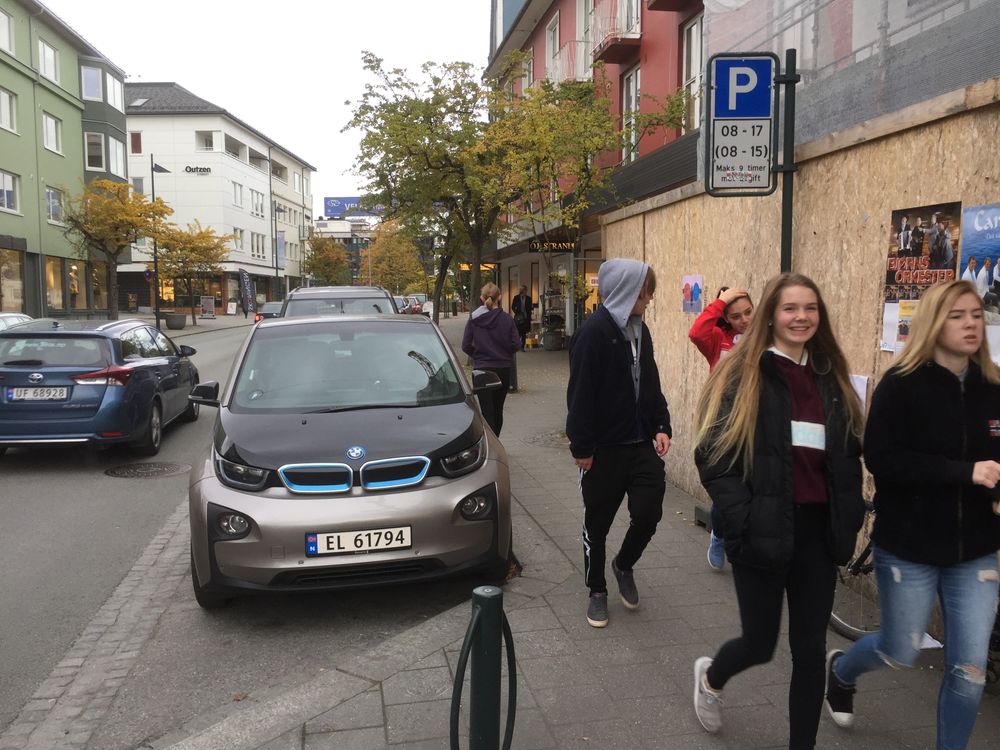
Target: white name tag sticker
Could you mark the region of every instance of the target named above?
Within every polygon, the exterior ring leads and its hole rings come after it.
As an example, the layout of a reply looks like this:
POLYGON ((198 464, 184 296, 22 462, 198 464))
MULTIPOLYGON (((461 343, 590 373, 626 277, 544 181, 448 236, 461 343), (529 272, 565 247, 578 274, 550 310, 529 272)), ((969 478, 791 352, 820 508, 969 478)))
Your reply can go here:
POLYGON ((825 426, 821 424, 797 421, 792 420, 791 427, 792 445, 795 447, 802 447, 820 450, 825 450, 825 426))

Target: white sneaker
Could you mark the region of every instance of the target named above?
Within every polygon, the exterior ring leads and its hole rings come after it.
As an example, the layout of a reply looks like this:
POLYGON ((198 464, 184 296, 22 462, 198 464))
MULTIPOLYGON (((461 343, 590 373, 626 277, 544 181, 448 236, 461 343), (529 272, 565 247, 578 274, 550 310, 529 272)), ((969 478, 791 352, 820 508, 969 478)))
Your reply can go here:
POLYGON ((697 718, 705 730, 710 733, 716 733, 721 729, 722 723, 721 713, 722 705, 721 692, 710 689, 707 685, 706 673, 713 661, 710 657, 699 657, 694 664, 694 706, 697 718))

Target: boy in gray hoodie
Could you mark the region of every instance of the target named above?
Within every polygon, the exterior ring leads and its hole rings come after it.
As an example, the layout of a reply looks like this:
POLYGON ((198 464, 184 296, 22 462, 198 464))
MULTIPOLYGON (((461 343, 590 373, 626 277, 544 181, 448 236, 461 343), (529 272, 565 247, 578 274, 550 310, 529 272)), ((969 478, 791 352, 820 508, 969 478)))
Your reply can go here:
POLYGON ((656 288, 655 273, 643 262, 615 258, 602 264, 598 277, 598 290, 603 302, 570 340, 570 374, 567 393, 568 413, 566 429, 572 454, 580 472, 585 514, 583 531, 585 576, 590 595, 586 620, 594 627, 604 627, 608 624, 607 587, 605 578, 606 538, 623 498, 627 493, 630 524, 620 550, 611 563, 625 608, 634 610, 640 604, 632 570, 653 535, 661 516, 666 481, 662 457, 668 452, 672 433, 666 399, 662 393, 650 333, 641 317, 656 288))

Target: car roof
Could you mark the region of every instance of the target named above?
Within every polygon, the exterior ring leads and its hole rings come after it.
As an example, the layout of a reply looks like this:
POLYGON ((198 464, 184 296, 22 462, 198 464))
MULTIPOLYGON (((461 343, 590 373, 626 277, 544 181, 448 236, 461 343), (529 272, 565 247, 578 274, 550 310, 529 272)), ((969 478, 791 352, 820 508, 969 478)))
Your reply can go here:
POLYGON ((23 336, 27 334, 52 336, 88 334, 97 336, 112 337, 137 326, 149 324, 145 321, 134 319, 127 319, 114 321, 102 320, 70 320, 36 319, 19 325, 15 328, 0 332, 0 336, 23 336))
POLYGON ((289 299, 296 297, 326 297, 335 296, 342 297, 357 296, 361 297, 375 295, 390 297, 390 293, 385 288, 374 286, 327 286, 323 287, 312 287, 295 289, 289 295, 289 299))
POLYGON ((257 324, 258 328, 268 328, 288 326, 295 326, 321 323, 335 327, 349 323, 365 322, 381 325, 393 324, 414 325, 433 325, 432 321, 428 318, 421 316, 356 315, 337 315, 335 316, 316 316, 276 318, 266 319, 257 324))

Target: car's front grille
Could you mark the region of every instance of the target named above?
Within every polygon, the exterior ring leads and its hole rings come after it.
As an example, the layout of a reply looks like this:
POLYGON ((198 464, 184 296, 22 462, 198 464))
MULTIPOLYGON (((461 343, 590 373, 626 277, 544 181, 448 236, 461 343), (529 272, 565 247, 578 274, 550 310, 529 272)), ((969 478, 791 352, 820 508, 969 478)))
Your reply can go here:
POLYGON ((278 473, 286 488, 293 493, 302 494, 337 493, 346 492, 350 490, 353 484, 353 470, 349 465, 337 463, 328 464, 288 464, 278 469, 278 473))
POLYGON ((362 488, 369 490, 391 489, 416 485, 423 481, 428 471, 431 462, 426 456, 416 456, 378 460, 365 463, 360 470, 360 480, 362 488))
POLYGON ((444 568, 438 560, 423 560, 421 561, 407 561, 359 566, 346 566, 305 571, 287 571, 276 576, 272 581, 272 585, 309 587, 337 585, 342 583, 361 584, 392 580, 429 573, 444 568))

